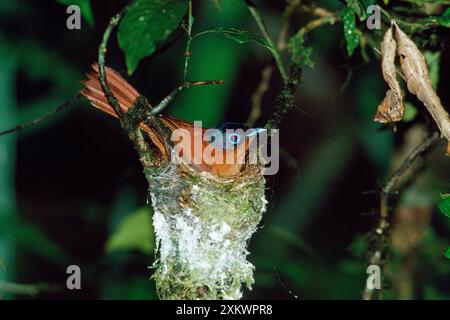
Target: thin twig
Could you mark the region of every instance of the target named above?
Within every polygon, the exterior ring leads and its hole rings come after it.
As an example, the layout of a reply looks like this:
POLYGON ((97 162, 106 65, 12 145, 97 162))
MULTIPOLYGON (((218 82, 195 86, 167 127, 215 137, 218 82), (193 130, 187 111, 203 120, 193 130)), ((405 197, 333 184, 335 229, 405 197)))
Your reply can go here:
MULTIPOLYGON (((107 82, 105 70, 105 56, 107 49, 107 44, 112 31, 118 24, 126 8, 112 17, 103 35, 102 41, 99 46, 98 56, 99 68, 99 80, 103 91, 109 103, 118 114, 121 126, 125 129, 130 139, 134 144, 139 156, 139 158, 145 170, 152 170, 155 166, 152 151, 145 140, 143 135, 139 128, 139 124, 142 120, 151 127, 157 128, 162 135, 168 152, 170 150, 170 133, 164 125, 156 115, 160 112, 182 91, 192 86, 215 84, 220 84, 224 82, 220 80, 203 81, 185 82, 175 89, 154 108, 150 109, 146 98, 142 96, 138 97, 127 113, 123 112, 116 98, 110 89, 107 82)), ((192 26, 193 19, 191 17, 189 23, 192 26)))
POLYGON ((151 115, 155 115, 159 113, 179 94, 184 90, 189 88, 193 86, 209 85, 218 84, 222 84, 225 82, 222 80, 209 80, 205 81, 202 81, 186 82, 176 88, 166 97, 156 106, 152 108, 150 113, 151 115))
POLYGON ((301 0, 291 0, 288 5, 284 11, 283 16, 283 24, 282 28, 278 37, 277 47, 280 52, 285 50, 287 46, 287 40, 289 32, 291 19, 293 14, 295 10, 300 4, 301 0))
POLYGON ((326 24, 330 24, 332 25, 336 22, 340 20, 340 17, 336 15, 332 15, 330 16, 326 16, 315 19, 309 22, 303 27, 298 31, 303 35, 313 30, 326 24))
POLYGON ((252 103, 251 111, 247 120, 246 123, 251 128, 257 121, 261 115, 262 111, 262 99, 264 95, 269 89, 269 85, 274 69, 274 64, 267 64, 261 72, 261 78, 260 82, 257 87, 257 88, 251 98, 251 105, 252 103))
MULTIPOLYGON (((311 21, 297 31, 297 34, 304 36, 309 32, 325 24, 333 24, 340 19, 339 12, 332 12, 322 8, 313 8, 303 5, 297 0, 290 0, 284 15, 284 23, 282 28, 274 55, 274 58, 279 68, 282 61, 276 58, 280 58, 280 54, 287 46, 287 39, 291 15, 298 8, 319 18, 311 21)), ((300 81, 300 70, 294 66, 290 76, 287 80, 283 77, 285 86, 277 98, 276 109, 271 120, 267 121, 266 128, 276 128, 284 116, 294 105, 294 94, 300 81)), ((273 71, 273 67, 269 64, 263 69, 260 82, 255 92, 252 97, 252 108, 246 124, 253 125, 257 120, 261 113, 261 107, 262 97, 267 90, 273 71)), ((263 34, 269 43, 273 45, 270 38, 268 38, 267 31, 263 20, 256 8, 247 2, 250 10, 258 24, 263 34)))
MULTIPOLYGON (((113 107, 119 118, 121 126, 126 130, 129 137, 133 143, 137 151, 144 170, 153 168, 154 166, 153 152, 147 144, 143 135, 139 128, 139 122, 129 121, 134 123, 133 129, 127 121, 128 120, 120 106, 117 99, 111 91, 107 82, 105 70, 105 55, 107 51, 107 44, 112 31, 118 24, 123 14, 123 12, 128 9, 126 6, 123 10, 111 18, 109 23, 103 35, 103 37, 98 50, 99 76, 99 81, 109 104, 113 107)), ((138 107, 144 108, 147 106, 140 106, 139 103, 143 100, 138 98, 132 108, 140 109, 138 107)))
POLYGON ((192 37, 191 32, 192 34, 192 28, 194 20, 194 18, 192 14, 192 2, 193 1, 189 0, 188 7, 188 13, 187 34, 188 38, 186 44, 185 53, 184 51, 185 58, 184 67, 183 78, 183 82, 187 82, 189 61, 191 56, 190 46, 191 48, 192 37))
MULTIPOLYGON (((395 170, 387 182, 386 182, 381 191, 380 202, 380 214, 378 223, 374 229, 373 233, 374 237, 372 240, 374 245, 368 256, 368 265, 377 265, 381 268, 386 251, 388 239, 388 233, 390 225, 388 221, 389 211, 389 198, 398 182, 412 166, 418 158, 431 148, 440 137, 439 133, 435 132, 412 151, 403 161, 397 170, 395 170)), ((363 300, 370 300, 376 298, 381 298, 381 289, 379 290, 368 288, 366 284, 362 297, 363 300)))
POLYGON ((394 21, 400 26, 411 33, 424 30, 431 28, 442 27, 442 24, 439 22, 438 17, 431 16, 423 18, 413 17, 414 21, 409 21, 402 17, 388 12, 388 11, 383 8, 379 6, 380 11, 388 22, 394 21))
POLYGON ((246 0, 247 6, 250 12, 254 18, 263 36, 271 48, 271 51, 276 62, 282 78, 285 84, 288 82, 289 78, 286 72, 279 50, 277 49, 268 33, 266 25, 263 18, 261 14, 257 8, 251 0, 246 0))
POLYGON ((58 286, 46 284, 47 283, 29 284, 23 284, 1 281, 0 282, 0 292, 4 292, 16 295, 23 295, 34 296, 44 291, 56 291, 60 289, 58 286))
POLYGON ((303 37, 308 33, 313 30, 326 24, 331 24, 332 26, 335 22, 340 21, 341 17, 340 16, 340 12, 331 12, 326 9, 317 7, 312 8, 308 6, 304 5, 300 5, 299 8, 303 11, 317 17, 317 19, 312 20, 298 30, 296 34, 303 37))
POLYGON ((276 267, 273 267, 273 271, 278 280, 278 281, 280 284, 294 299, 299 300, 299 296, 293 293, 293 291, 287 287, 281 279, 280 275, 276 267))
POLYGON ((318 7, 311 7, 303 4, 299 6, 299 9, 304 12, 319 17, 327 17, 331 16, 336 15, 336 14, 324 8, 318 7))
POLYGON ((275 104, 275 109, 270 119, 266 123, 264 127, 268 130, 278 128, 279 125, 288 111, 290 111, 295 105, 295 99, 294 95, 300 83, 301 75, 301 69, 296 65, 292 65, 290 75, 286 84, 277 97, 275 104))
MULTIPOLYGON (((270 59, 272 60, 265 66, 261 72, 261 78, 259 83, 256 89, 251 98, 251 110, 248 118, 246 124, 251 127, 255 124, 261 115, 262 111, 262 99, 264 95, 269 89, 269 85, 274 72, 274 59, 270 59)), ((287 38, 289 33, 290 25, 290 20, 293 13, 295 9, 299 4, 301 0, 295 0, 290 2, 283 15, 284 22, 278 37, 277 45, 277 49, 281 52, 287 49, 287 38)))
POLYGON ((2 131, 0 131, 0 136, 20 131, 31 126, 38 124, 45 121, 46 120, 64 109, 72 104, 81 97, 81 94, 77 94, 74 98, 66 101, 57 107, 53 109, 47 113, 33 120, 26 123, 20 124, 10 129, 2 131))
MULTIPOLYGON (((126 8, 111 18, 111 19, 103 35, 102 41, 99 47, 98 55, 99 69, 99 80, 103 91, 109 103, 118 114, 121 126, 125 129, 130 139, 133 143, 139 155, 139 159, 145 171, 152 171, 155 167, 154 156, 152 150, 147 143, 139 127, 139 123, 143 120, 147 125, 154 126, 155 124, 159 127, 161 125, 160 120, 151 113, 147 99, 143 96, 139 96, 130 108, 131 112, 124 113, 120 107, 117 99, 111 91, 107 82, 105 70, 105 56, 107 49, 107 44, 112 31, 118 24, 126 8)), ((163 139, 168 140, 167 131, 163 130, 163 139)), ((167 105, 167 103, 157 109, 161 110, 167 105)), ((146 174, 147 180, 151 179, 151 176, 146 174)), ((171 147, 166 144, 166 149, 171 147)))
POLYGON ((103 91, 109 103, 113 108, 121 120, 124 114, 124 113, 120 107, 118 101, 110 89, 107 83, 105 69, 105 55, 107 51, 107 44, 112 31, 118 24, 122 17, 124 10, 115 15, 111 18, 105 31, 101 42, 99 46, 98 52, 99 74, 99 81, 101 85, 103 91))
MULTIPOLYGON (((407 170, 411 167, 415 160, 432 146, 440 137, 439 132, 436 132, 426 139, 407 156, 400 166, 391 176, 384 186, 382 190, 382 195, 388 197, 392 193, 394 188, 407 170)), ((382 216, 387 217, 387 212, 381 212, 382 216)))

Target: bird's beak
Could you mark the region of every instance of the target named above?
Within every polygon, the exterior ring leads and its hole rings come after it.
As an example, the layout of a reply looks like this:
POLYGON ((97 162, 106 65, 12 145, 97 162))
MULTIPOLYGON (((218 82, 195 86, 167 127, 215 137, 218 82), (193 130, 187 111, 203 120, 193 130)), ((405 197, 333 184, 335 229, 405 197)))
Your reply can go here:
POLYGON ((264 128, 255 128, 250 131, 252 132, 250 132, 245 136, 250 137, 255 136, 263 132, 265 132, 268 130, 264 128))

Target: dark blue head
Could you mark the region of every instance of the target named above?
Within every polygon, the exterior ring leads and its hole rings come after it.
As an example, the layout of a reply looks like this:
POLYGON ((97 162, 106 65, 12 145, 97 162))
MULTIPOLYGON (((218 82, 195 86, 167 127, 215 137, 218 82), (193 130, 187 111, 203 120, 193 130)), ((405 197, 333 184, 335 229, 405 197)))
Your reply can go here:
POLYGON ((221 139, 216 139, 216 136, 213 134, 210 135, 210 142, 216 144, 226 150, 230 150, 235 148, 243 142, 245 141, 245 139, 255 135, 264 130, 259 128, 252 129, 246 125, 240 123, 232 122, 225 122, 216 126, 214 129, 218 130, 221 134, 221 139))

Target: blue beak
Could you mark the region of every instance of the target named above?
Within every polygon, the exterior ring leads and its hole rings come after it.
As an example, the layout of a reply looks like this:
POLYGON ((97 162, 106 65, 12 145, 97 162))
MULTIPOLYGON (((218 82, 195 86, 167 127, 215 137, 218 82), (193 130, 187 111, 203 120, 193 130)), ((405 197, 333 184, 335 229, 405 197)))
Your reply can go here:
POLYGON ((251 132, 246 135, 247 137, 251 137, 256 135, 262 132, 264 132, 268 130, 264 128, 254 128, 251 132))

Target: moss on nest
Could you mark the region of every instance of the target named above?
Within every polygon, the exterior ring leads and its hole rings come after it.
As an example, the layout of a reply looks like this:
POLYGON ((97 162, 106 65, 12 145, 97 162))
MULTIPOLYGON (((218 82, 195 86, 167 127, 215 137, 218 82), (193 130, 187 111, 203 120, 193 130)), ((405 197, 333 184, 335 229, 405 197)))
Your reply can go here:
POLYGON ((242 285, 244 284, 250 289, 253 282, 253 265, 246 260, 248 240, 255 231, 265 209, 266 202, 264 194, 265 179, 260 173, 260 167, 250 166, 238 176, 231 178, 220 178, 207 173, 197 171, 185 165, 168 164, 165 168, 152 176, 150 186, 150 193, 154 210, 153 222, 157 241, 157 259, 154 265, 155 270, 154 277, 159 295, 161 299, 238 299, 242 297, 242 285))

